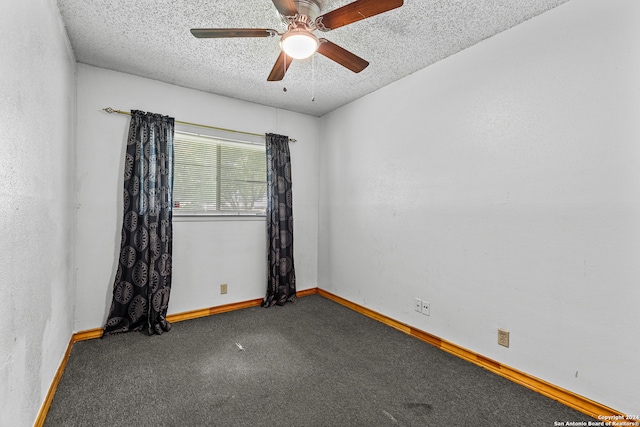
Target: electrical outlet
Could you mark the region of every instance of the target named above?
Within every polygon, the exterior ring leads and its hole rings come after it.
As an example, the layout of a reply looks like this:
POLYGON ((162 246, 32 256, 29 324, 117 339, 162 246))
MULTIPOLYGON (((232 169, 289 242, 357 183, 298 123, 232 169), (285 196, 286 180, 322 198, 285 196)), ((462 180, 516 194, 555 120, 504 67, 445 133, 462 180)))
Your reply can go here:
POLYGON ((430 303, 426 301, 423 300, 422 303, 422 314, 425 315, 429 316, 430 314, 430 303))
POLYGON ((422 300, 418 298, 415 298, 415 311, 418 312, 422 312, 422 300))
POLYGON ((509 331, 502 329, 498 329, 498 344, 507 347, 509 347, 509 331))
POLYGON ((220 294, 227 294, 228 286, 226 283, 220 285, 220 294))

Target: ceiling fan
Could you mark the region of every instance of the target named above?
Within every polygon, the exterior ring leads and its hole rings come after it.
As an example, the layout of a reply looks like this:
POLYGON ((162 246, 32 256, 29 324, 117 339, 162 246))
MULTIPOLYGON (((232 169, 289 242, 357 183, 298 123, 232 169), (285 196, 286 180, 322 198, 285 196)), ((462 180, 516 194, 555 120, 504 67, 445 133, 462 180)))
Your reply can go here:
POLYGON ((392 10, 403 5, 403 0, 357 0, 342 7, 321 15, 318 0, 272 0, 276 8, 280 14, 287 29, 284 34, 272 29, 226 28, 215 28, 209 29, 199 28, 191 29, 191 33, 198 38, 272 37, 280 36, 281 52, 268 77, 267 81, 278 81, 282 80, 293 59, 304 59, 317 52, 356 73, 365 69, 370 64, 363 59, 326 39, 317 37, 312 33, 317 30, 325 32, 392 10))

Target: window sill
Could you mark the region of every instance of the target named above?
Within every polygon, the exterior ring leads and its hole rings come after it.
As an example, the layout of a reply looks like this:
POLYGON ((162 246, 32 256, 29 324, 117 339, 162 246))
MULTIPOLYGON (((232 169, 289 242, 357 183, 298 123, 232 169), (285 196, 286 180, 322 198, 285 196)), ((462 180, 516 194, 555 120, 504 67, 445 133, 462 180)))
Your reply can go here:
POLYGON ((225 215, 221 214, 211 215, 184 215, 186 214, 179 215, 173 214, 173 222, 206 222, 229 221, 265 221, 266 215, 262 214, 258 215, 241 215, 235 214, 225 215))

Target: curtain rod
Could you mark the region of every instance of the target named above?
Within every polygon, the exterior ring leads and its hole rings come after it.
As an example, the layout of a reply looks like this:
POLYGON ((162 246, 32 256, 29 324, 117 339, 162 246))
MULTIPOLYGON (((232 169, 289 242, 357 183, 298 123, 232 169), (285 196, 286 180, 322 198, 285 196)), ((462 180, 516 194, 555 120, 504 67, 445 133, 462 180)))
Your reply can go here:
MULTIPOLYGON (((175 123, 205 128, 224 131, 228 132, 248 135, 262 137, 267 136, 264 134, 260 134, 223 128, 207 125, 175 120, 175 123)), ((110 107, 107 107, 102 109, 108 113, 116 113, 124 115, 131 115, 130 112, 114 109, 110 107)), ((289 142, 295 143, 298 140, 289 138, 289 142)))

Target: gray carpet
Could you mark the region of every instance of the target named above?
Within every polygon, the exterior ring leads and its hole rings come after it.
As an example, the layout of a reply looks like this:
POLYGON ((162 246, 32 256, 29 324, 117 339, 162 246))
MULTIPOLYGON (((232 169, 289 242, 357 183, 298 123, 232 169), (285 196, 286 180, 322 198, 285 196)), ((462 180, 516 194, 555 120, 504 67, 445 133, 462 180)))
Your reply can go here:
POLYGON ((553 426, 555 421, 595 421, 589 417, 474 365, 317 295, 312 295, 282 307, 263 308, 257 307, 176 323, 168 334, 149 337, 138 332, 75 343, 44 426, 428 426, 553 426))

